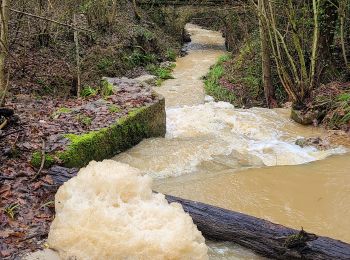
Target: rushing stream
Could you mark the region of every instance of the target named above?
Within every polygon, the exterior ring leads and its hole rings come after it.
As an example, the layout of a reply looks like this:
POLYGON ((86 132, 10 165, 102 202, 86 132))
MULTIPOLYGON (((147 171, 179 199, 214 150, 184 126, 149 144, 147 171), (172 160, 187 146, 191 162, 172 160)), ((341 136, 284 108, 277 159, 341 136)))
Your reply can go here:
MULTIPOLYGON (((167 109, 167 134, 165 138, 148 139, 131 149, 115 157, 114 160, 133 166, 154 179, 153 190, 210 204, 259 217, 297 229, 304 227, 307 231, 350 242, 349 220, 350 216, 350 169, 349 138, 331 138, 332 148, 320 150, 314 147, 300 147, 294 142, 301 137, 326 137, 330 133, 319 128, 301 126, 291 121, 287 109, 270 110, 262 108, 236 109, 229 103, 217 102, 205 95, 201 78, 225 51, 223 38, 220 33, 206 30, 188 23, 187 30, 191 33, 192 41, 188 46, 188 55, 178 59, 173 75, 175 79, 165 81, 163 85, 155 90, 165 96, 167 109)), ((63 255, 78 255, 84 260, 93 253, 95 258, 108 259, 107 255, 127 255, 139 252, 146 254, 149 259, 164 259, 164 254, 171 259, 193 259, 193 254, 200 259, 206 251, 204 240, 187 214, 175 205, 169 205, 161 194, 152 193, 151 178, 141 175, 137 169, 111 161, 99 163, 93 162, 77 176, 61 187, 56 195, 56 217, 50 228, 49 244, 63 255)), ((263 259, 250 251, 232 243, 207 242, 210 259, 263 259)), ((53 250, 43 250, 28 256, 28 260, 38 259, 53 260, 61 259, 53 250)))
MULTIPOLYGON (((165 81, 163 85, 155 90, 165 96, 167 108, 167 137, 145 140, 135 147, 115 157, 115 160, 126 163, 155 178, 155 190, 160 192, 211 204, 260 217, 298 229, 302 226, 308 231, 350 242, 349 220, 350 216, 350 156, 342 146, 324 151, 311 147, 302 148, 294 144, 299 137, 325 136, 326 132, 316 128, 297 125, 288 118, 289 111, 282 109, 271 110, 260 108, 246 110, 236 109, 230 104, 222 102, 215 102, 209 97, 205 97, 201 78, 224 52, 224 40, 219 32, 209 31, 188 23, 187 30, 191 33, 192 41, 188 46, 189 54, 177 60, 176 67, 173 74, 175 79, 165 81)), ((246 250, 231 244, 208 242, 211 259, 259 259, 259 257, 246 250)))

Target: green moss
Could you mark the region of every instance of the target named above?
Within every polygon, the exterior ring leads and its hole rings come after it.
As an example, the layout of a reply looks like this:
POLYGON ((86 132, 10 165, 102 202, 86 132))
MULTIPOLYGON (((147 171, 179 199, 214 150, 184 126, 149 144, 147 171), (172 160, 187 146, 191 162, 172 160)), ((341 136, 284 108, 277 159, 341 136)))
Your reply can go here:
POLYGON ((71 112, 72 110, 69 108, 64 107, 60 108, 51 114, 51 118, 57 118, 62 114, 66 114, 71 112))
MULTIPOLYGON (((37 151, 32 154, 31 164, 36 168, 39 168, 41 165, 42 160, 42 156, 41 152, 37 151)), ((45 158, 44 167, 47 168, 51 166, 55 163, 55 159, 51 155, 45 154, 45 158)))
POLYGON ((160 136, 164 136, 166 131, 165 126, 165 103, 163 98, 161 101, 153 105, 132 110, 126 117, 120 119, 114 124, 107 128, 100 129, 99 131, 93 131, 82 135, 68 134, 64 136, 69 139, 70 143, 65 150, 61 152, 57 155, 65 167, 82 167, 88 164, 92 160, 97 160, 97 161, 109 158, 129 148, 138 143, 145 138, 160 136))

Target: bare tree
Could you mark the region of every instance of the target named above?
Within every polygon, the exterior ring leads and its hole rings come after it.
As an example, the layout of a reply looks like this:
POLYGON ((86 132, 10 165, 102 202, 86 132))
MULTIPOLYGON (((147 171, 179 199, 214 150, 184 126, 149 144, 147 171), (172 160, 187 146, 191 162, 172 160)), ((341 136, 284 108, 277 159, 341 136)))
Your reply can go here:
POLYGON ((266 102, 269 108, 272 108, 276 106, 276 103, 274 95, 275 93, 274 87, 272 83, 271 70, 271 51, 269 43, 269 36, 267 30, 268 30, 266 20, 262 17, 266 14, 265 10, 266 6, 265 0, 258 0, 258 6, 257 4, 259 21, 259 26, 261 45, 262 69, 262 76, 264 91, 266 102))
POLYGON ((0 0, 0 19, 1 17, 0 26, 0 52, 0 103, 1 101, 0 106, 3 106, 5 101, 5 96, 7 91, 8 85, 6 78, 5 66, 6 60, 8 53, 8 27, 9 15, 8 8, 9 0, 0 0))

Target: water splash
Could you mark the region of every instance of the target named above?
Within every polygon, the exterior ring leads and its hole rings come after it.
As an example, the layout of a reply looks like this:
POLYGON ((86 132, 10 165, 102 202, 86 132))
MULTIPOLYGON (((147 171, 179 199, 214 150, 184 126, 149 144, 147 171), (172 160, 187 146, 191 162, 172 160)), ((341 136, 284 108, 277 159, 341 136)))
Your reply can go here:
POLYGON ((214 102, 207 98, 209 102, 197 105, 167 108, 167 134, 165 139, 156 139, 146 140, 136 147, 116 157, 117 160, 133 165, 154 178, 172 177, 195 172, 197 168, 202 162, 215 161, 228 166, 232 169, 239 169, 243 167, 256 167, 301 164, 323 159, 331 155, 346 152, 346 148, 338 147, 320 151, 314 147, 300 147, 294 143, 304 132, 298 132, 293 122, 277 111, 261 108, 253 108, 248 110, 236 109, 230 104, 225 102, 214 102))

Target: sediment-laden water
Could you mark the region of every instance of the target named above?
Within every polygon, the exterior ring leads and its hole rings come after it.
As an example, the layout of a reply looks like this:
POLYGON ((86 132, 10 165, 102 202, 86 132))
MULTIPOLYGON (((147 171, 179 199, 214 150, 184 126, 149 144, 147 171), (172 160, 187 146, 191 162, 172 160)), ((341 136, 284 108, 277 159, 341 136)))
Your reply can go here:
MULTIPOLYGON (((350 242, 350 232, 346 229, 350 215, 350 156, 345 147, 335 145, 330 149, 322 151, 312 147, 300 147, 294 144, 298 138, 305 137, 326 136, 326 132, 318 128, 300 126, 289 119, 289 111, 284 109, 269 110, 264 108, 236 109, 226 102, 215 102, 204 94, 202 77, 216 61, 220 55, 224 54, 224 40, 220 33, 206 30, 194 25, 188 24, 186 29, 192 34, 192 42, 187 46, 189 51, 188 55, 178 59, 173 75, 175 79, 168 80, 160 87, 154 90, 165 96, 167 108, 167 138, 148 139, 126 152, 116 156, 115 160, 126 163, 153 177, 155 181, 154 189, 160 192, 207 203, 264 218, 294 228, 303 227, 308 231, 350 242)), ((255 254, 231 244, 208 242, 210 259, 260 259, 255 254)))

